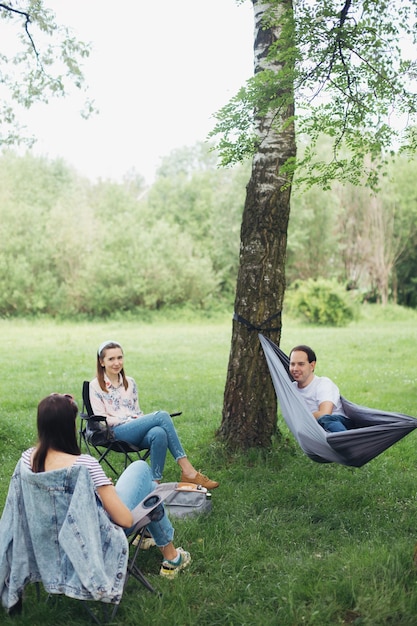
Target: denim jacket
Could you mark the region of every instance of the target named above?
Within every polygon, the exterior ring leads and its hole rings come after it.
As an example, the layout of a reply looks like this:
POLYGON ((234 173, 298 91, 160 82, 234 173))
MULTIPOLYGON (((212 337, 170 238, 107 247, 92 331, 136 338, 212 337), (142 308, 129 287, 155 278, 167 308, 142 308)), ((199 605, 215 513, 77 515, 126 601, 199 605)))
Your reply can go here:
POLYGON ((123 529, 113 524, 97 499, 87 467, 77 466, 34 474, 21 459, 17 464, 10 483, 6 502, 0 522, 0 592, 3 606, 8 609, 14 606, 22 595, 25 585, 31 582, 41 582, 48 593, 65 595, 81 600, 97 600, 109 603, 118 603, 121 599, 126 573, 128 557, 128 543, 123 529))

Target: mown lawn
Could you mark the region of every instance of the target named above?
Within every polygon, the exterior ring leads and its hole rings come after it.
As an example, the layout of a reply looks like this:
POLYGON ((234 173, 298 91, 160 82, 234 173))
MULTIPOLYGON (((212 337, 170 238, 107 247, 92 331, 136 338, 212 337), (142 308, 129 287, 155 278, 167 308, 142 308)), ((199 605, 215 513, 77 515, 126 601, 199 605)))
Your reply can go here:
MULTIPOLYGON (((0 511, 4 506, 10 476, 22 450, 34 443, 36 406, 40 398, 53 391, 73 393, 80 402, 82 381, 94 375, 96 345, 111 337, 124 345, 127 371, 139 384, 142 409, 164 408, 184 411, 176 420, 178 432, 194 465, 222 482, 220 488, 213 492, 213 510, 210 516, 176 523, 176 543, 191 551, 194 564, 174 582, 157 578, 161 555, 154 549, 142 554, 143 569, 162 594, 154 595, 130 581, 115 621, 124 625, 150 624, 186 626, 202 625, 329 626, 348 624, 372 626, 417 625, 417 577, 412 558, 417 537, 416 462, 416 436, 414 432, 361 469, 314 463, 302 454, 280 418, 280 434, 269 451, 252 450, 245 454, 231 456, 213 436, 220 422, 231 329, 231 319, 189 321, 116 321, 104 323, 56 323, 49 321, 0 321, 3 349, 0 370, 3 383, 0 400, 0 511)), ((295 343, 308 343, 318 352, 318 373, 331 376, 339 385, 344 396, 356 402, 417 416, 417 377, 416 373, 417 315, 399 309, 367 307, 361 320, 343 329, 307 327, 284 319, 282 346, 287 352, 295 343)), ((88 624, 90 619, 77 602, 63 598, 57 603, 38 603, 33 589, 27 589, 22 617, 2 619, 5 624, 25 625, 88 624)), ((167 460, 165 480, 177 480, 180 474, 172 459, 167 460)))

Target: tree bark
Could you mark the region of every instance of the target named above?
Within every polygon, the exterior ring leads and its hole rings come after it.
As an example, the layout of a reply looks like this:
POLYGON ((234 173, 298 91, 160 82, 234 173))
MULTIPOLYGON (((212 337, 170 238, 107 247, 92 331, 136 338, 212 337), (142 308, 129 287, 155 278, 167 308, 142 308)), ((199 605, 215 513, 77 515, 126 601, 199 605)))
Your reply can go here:
MULTIPOLYGON (((256 133, 259 140, 259 148, 253 159, 251 177, 248 185, 241 227, 240 264, 238 273, 235 303, 235 315, 240 316, 233 321, 232 337, 224 399, 222 422, 217 435, 232 448, 268 447, 277 425, 277 402, 269 372, 258 337, 259 329, 279 344, 281 330, 281 314, 285 288, 285 267, 288 223, 290 207, 290 179, 280 171, 283 163, 296 155, 293 96, 289 94, 291 104, 284 110, 271 109, 265 116, 255 116, 256 133)), ((277 26, 263 28, 261 22, 266 11, 273 9, 278 19, 286 11, 292 11, 292 1, 286 0, 275 4, 253 0, 255 22, 254 67, 256 73, 266 69, 278 72, 282 66, 275 60, 273 65, 267 57, 268 49, 280 38, 281 28, 277 26)))

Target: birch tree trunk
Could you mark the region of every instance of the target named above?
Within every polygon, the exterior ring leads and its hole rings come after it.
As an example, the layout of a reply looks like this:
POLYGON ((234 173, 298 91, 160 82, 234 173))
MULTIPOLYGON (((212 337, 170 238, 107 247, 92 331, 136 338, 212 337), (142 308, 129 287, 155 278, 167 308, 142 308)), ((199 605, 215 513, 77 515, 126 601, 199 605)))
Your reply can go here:
MULTIPOLYGON (((268 447, 277 424, 277 401, 258 336, 258 330, 262 329, 273 341, 279 343, 281 328, 281 313, 285 287, 285 267, 288 223, 290 207, 290 189, 288 177, 281 172, 281 165, 296 153, 294 126, 292 120, 294 108, 292 103, 286 110, 270 110, 265 116, 256 118, 256 132, 259 139, 259 148, 253 159, 251 177, 248 185, 241 227, 240 261, 235 302, 235 318, 233 322, 231 347, 224 398, 222 422, 217 435, 232 448, 268 447)), ((267 10, 273 10, 278 18, 286 11, 292 11, 292 0, 284 0, 273 4, 260 0, 252 0, 254 8, 254 74, 264 70, 278 71, 281 67, 277 61, 271 63, 267 58, 268 49, 280 38, 281 30, 278 26, 262 28, 261 21, 267 10)))

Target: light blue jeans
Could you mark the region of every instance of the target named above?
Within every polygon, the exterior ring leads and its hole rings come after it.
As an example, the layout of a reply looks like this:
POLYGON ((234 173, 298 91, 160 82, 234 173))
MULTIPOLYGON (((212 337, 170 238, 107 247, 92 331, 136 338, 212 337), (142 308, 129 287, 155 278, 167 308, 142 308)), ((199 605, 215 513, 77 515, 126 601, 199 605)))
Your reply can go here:
POLYGON ((113 427, 114 438, 126 441, 141 448, 150 448, 150 455, 152 476, 154 480, 161 480, 165 463, 167 448, 175 460, 186 457, 186 455, 176 432, 172 419, 168 413, 164 411, 157 411, 153 413, 145 415, 113 427))
POLYGON ((328 432, 341 432, 347 430, 349 427, 349 419, 342 415, 338 414, 327 414, 322 416, 317 420, 320 425, 328 432))
MULTIPOLYGON (((128 508, 132 510, 151 492, 157 487, 157 483, 153 482, 150 469, 145 461, 138 460, 130 464, 124 471, 119 478, 115 487, 118 494, 121 499, 128 508)), ((164 510, 164 514, 160 520, 152 522, 147 526, 158 547, 164 547, 173 540, 174 534, 174 530, 170 521, 164 510)), ((129 534, 129 528, 126 532, 129 534)))

